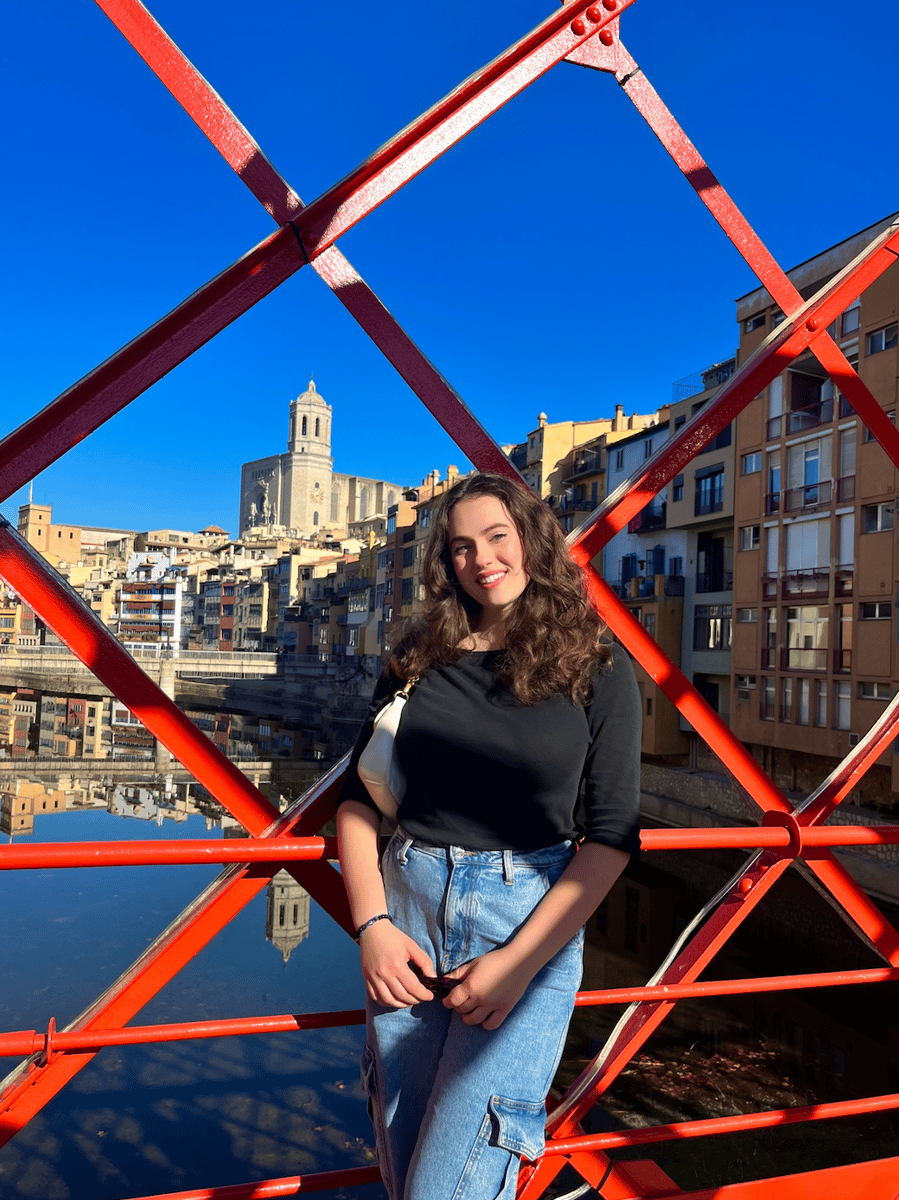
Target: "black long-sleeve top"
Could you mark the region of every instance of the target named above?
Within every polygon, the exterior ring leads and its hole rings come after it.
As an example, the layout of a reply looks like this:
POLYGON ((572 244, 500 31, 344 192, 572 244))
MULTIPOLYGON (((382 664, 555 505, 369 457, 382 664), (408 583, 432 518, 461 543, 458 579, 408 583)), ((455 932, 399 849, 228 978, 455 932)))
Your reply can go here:
MULTIPOLYGON (((500 651, 468 652, 452 665, 430 667, 412 689, 396 738, 396 751, 407 781, 407 791, 397 817, 406 833, 440 846, 456 845, 475 850, 533 850, 577 837, 638 854, 639 770, 642 705, 627 653, 617 646, 612 660, 595 671, 591 703, 582 706, 559 694, 526 706, 495 680, 494 667, 500 651)), ((357 772, 358 760, 371 735, 374 717, 400 684, 385 671, 375 689, 370 712, 354 748, 339 801, 353 799, 376 808, 357 772)))

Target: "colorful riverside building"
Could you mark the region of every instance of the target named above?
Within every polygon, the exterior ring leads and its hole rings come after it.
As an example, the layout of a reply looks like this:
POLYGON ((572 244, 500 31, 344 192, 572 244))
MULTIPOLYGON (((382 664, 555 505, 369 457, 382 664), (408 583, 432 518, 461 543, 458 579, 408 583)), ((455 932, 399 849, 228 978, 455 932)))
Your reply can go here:
MULTIPOLYGON (((881 714, 897 686, 897 623, 896 468, 812 355, 806 352, 743 410, 736 422, 736 454, 732 729, 780 783, 803 791, 821 780, 821 760, 835 766, 881 714)), ((865 384, 894 423, 897 402, 899 293, 899 266, 893 264, 841 314, 829 331, 865 384)), ((886 218, 787 272, 804 298, 836 274, 895 218, 886 218)), ((739 361, 744 363, 784 317, 764 287, 738 299, 739 361)), ((899 754, 887 750, 860 785, 860 801, 875 804, 899 789, 899 754)))

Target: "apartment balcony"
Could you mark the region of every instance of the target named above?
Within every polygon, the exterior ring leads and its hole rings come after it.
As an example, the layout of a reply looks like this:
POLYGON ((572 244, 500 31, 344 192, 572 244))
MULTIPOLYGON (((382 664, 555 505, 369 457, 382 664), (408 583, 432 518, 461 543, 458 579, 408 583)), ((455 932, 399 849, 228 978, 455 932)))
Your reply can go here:
POLYGON ((605 469, 602 464, 602 451, 595 451, 576 458, 572 466, 571 472, 566 478, 565 483, 584 475, 604 472, 605 469))
POLYGON ((628 533, 639 533, 666 528, 666 503, 663 502, 657 506, 647 505, 628 522, 628 533))
POLYGON ((698 572, 696 576, 696 593, 725 592, 733 591, 733 572, 723 570, 708 572, 698 572))
MULTIPOLYGON (((781 415, 769 418, 767 422, 767 441, 778 440, 784 433, 789 434, 803 432, 832 422, 834 418, 834 403, 832 398, 826 398, 812 405, 793 409, 781 415)), ((838 393, 838 416, 843 417, 850 415, 854 412, 845 397, 838 393)))
POLYGON ((826 648, 781 647, 780 652, 780 665, 782 670, 813 672, 827 672, 830 651, 826 648))
POLYGON ((828 480, 790 489, 785 494, 784 510, 788 512, 794 512, 830 504, 833 490, 832 481, 828 480))
MULTIPOLYGON (((799 597, 808 598, 825 598, 829 595, 830 587, 830 571, 826 568, 810 568, 786 573, 782 576, 781 595, 785 598, 799 597)), ((772 576, 765 576, 766 583, 772 576)), ((766 595, 773 594, 766 591, 766 595)))

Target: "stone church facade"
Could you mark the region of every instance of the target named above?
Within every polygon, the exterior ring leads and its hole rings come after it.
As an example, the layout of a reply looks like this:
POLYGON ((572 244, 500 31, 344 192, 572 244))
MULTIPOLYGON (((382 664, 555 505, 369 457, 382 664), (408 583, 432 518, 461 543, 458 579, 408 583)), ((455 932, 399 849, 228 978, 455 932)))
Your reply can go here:
POLYGON ((332 410, 310 380, 307 390, 290 403, 287 452, 242 464, 239 529, 241 537, 284 532, 289 536, 316 538, 329 534, 338 539, 346 536, 351 525, 377 514, 386 514, 389 507, 398 502, 404 489, 402 485, 379 480, 334 473, 331 452, 331 432, 332 410))

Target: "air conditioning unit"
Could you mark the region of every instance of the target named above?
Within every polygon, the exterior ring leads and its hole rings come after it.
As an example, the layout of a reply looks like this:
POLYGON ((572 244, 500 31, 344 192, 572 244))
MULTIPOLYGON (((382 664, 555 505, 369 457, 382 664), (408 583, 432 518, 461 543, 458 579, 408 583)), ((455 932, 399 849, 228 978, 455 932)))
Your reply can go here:
POLYGON ((849 746, 853 747, 857 745, 859 741, 859 735, 855 733, 849 733, 849 746))

